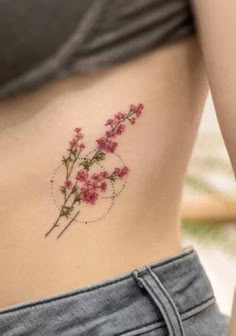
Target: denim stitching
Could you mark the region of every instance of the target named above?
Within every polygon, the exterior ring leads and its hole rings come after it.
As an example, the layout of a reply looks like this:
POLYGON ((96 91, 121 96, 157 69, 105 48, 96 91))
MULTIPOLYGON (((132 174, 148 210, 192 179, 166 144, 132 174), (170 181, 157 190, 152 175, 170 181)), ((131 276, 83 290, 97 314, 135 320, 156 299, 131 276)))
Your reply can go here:
MULTIPOLYGON (((160 324, 158 325, 156 325, 152 330, 146 331, 148 332, 150 331, 159 329, 165 327, 166 325, 164 321, 158 323, 158 321, 152 321, 152 322, 144 324, 144 325, 137 327, 133 328, 123 331, 120 333, 113 335, 116 336, 124 336, 133 331, 137 331, 146 327, 151 326, 156 324, 160 324)), ((146 332, 145 330, 144 332, 146 332)))
MULTIPOLYGON (((150 326, 154 324, 160 323, 160 325, 155 327, 153 330, 157 330, 167 325, 166 324, 164 321, 156 320, 151 322, 150 322, 138 327, 132 328, 122 332, 114 335, 115 336, 124 336, 128 333, 137 330, 142 329, 142 328, 150 326)), ((208 308, 215 303, 215 297, 213 296, 203 301, 198 305, 194 306, 193 308, 183 312, 183 313, 179 314, 181 315, 191 311, 198 307, 200 308, 203 305, 208 302, 210 303, 209 305, 202 310, 201 311, 201 312, 208 308), (213 299, 214 299, 214 301, 213 302, 209 302, 213 299)), ((183 316, 182 320, 186 321, 194 316, 196 314, 192 314, 185 318, 183 316)))
POLYGON ((196 305, 188 310, 180 313, 182 320, 186 320, 194 316, 200 312, 204 311, 206 309, 212 305, 216 303, 215 295, 201 302, 200 304, 196 305), (199 309, 204 306, 206 307, 201 310, 200 309, 197 313, 192 311, 195 311, 198 307, 199 309), (189 316, 186 317, 182 315, 187 315, 185 314, 190 313, 189 316), (210 303, 207 305, 205 304, 210 303))
MULTIPOLYGON (((195 253, 195 250, 190 250, 180 255, 175 256, 165 260, 158 262, 157 266, 156 264, 155 266, 154 263, 152 263, 148 265, 151 269, 156 270, 160 267, 164 265, 168 265, 170 263, 174 261, 176 261, 183 258, 195 253)), ((145 265, 140 267, 139 267, 135 270, 137 270, 139 274, 142 274, 146 272, 147 268, 147 266, 145 265), (146 269, 144 270, 141 269, 144 267, 146 267, 146 269)))
MULTIPOLYGON (((158 321, 152 321, 152 322, 144 324, 144 325, 137 327, 133 328, 123 331, 120 333, 113 335, 116 336, 125 336, 126 334, 137 330, 137 331, 146 327, 151 326, 158 323, 158 321)), ((166 326, 165 322, 160 322, 160 324, 153 329, 151 330, 159 329, 166 326)))

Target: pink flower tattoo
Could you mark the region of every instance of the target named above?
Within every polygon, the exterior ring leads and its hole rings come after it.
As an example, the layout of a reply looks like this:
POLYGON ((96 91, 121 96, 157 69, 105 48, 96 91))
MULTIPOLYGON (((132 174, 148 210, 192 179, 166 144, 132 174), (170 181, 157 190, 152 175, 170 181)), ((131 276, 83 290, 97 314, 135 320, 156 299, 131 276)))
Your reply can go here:
POLYGON ((106 194, 109 183, 114 183, 118 180, 122 180, 129 172, 129 168, 125 165, 121 167, 115 167, 111 172, 104 170, 97 172, 92 172, 91 169, 95 165, 106 159, 108 153, 114 153, 118 146, 117 138, 126 130, 128 124, 133 125, 142 114, 144 105, 140 103, 136 105, 131 104, 127 113, 119 112, 105 122, 106 127, 105 134, 96 140, 96 145, 95 152, 91 157, 85 156, 81 161, 81 153, 85 151, 86 146, 83 141, 84 135, 80 127, 74 128, 74 134, 68 145, 67 154, 63 156, 62 161, 65 171, 65 179, 63 184, 58 188, 63 195, 63 200, 59 210, 59 214, 50 229, 46 232, 45 237, 48 237, 56 228, 60 231, 56 238, 60 238, 76 219, 80 214, 83 203, 91 205, 96 204, 101 196, 106 194), (66 220, 66 224, 61 223, 62 218, 66 220))

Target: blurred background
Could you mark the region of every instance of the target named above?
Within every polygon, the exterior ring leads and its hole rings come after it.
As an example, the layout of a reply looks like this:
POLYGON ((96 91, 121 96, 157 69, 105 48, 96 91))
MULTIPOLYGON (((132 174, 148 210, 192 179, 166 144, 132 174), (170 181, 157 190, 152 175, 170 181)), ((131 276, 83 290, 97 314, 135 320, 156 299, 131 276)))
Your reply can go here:
POLYGON ((233 300, 234 288, 236 285, 236 182, 227 152, 218 123, 212 100, 211 93, 209 92, 204 111, 198 135, 188 168, 186 178, 183 195, 182 220, 183 241, 184 245, 191 245, 195 247, 210 279, 220 308, 223 313, 230 315, 233 300))

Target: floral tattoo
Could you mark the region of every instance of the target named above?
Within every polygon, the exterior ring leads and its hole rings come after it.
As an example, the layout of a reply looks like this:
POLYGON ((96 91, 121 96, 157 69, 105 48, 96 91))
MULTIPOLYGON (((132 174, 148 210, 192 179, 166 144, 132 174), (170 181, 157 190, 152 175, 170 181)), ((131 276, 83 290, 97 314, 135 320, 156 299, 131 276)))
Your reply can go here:
POLYGON ((48 237, 56 228, 60 233, 56 235, 58 239, 70 228, 72 223, 78 221, 78 217, 81 212, 82 205, 95 205, 99 199, 112 199, 120 193, 124 186, 124 184, 119 193, 114 193, 114 184, 117 184, 119 180, 124 181, 130 171, 119 155, 115 153, 118 144, 115 140, 125 131, 127 123, 131 125, 135 124, 137 118, 141 116, 144 105, 140 103, 136 105, 131 104, 127 113, 119 112, 107 120, 104 125, 108 127, 105 132, 105 135, 96 140, 96 148, 84 156, 83 153, 86 147, 82 140, 84 136, 79 126, 74 129, 74 136, 69 142, 69 146, 67 150, 67 155, 63 156, 60 167, 64 167, 64 184, 58 188, 63 197, 61 204, 58 208, 59 212, 57 217, 50 229, 46 232, 45 237, 48 237), (105 170, 101 162, 107 159, 108 153, 113 153, 124 165, 120 167, 116 167, 110 172, 105 170), (103 196, 110 190, 112 190, 112 196, 103 196), (63 217, 67 224, 61 222, 63 217), (99 171, 95 170, 99 167, 99 171))

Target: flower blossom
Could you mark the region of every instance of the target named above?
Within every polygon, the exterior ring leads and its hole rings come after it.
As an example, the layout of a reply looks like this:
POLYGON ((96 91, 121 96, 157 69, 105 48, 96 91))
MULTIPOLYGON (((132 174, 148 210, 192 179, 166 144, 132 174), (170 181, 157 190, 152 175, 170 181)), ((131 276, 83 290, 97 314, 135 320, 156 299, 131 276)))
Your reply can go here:
POLYGON ((78 146, 80 150, 84 149, 85 148, 85 144, 84 143, 80 143, 78 146))
POLYGON ((79 170, 76 175, 75 179, 81 182, 83 182, 87 181, 88 177, 88 172, 84 170, 79 170))
POLYGON ((115 119, 121 121, 125 121, 126 115, 125 113, 119 112, 115 114, 114 117, 115 119))
POLYGON ((101 191, 105 192, 107 188, 107 184, 104 180, 100 185, 100 187, 101 191))
MULTIPOLYGON (((107 188, 107 182, 104 180, 109 177, 109 173, 106 171, 101 171, 103 172, 96 173, 96 172, 90 175, 92 176, 88 176, 88 172, 85 177, 81 179, 83 183, 81 187, 80 186, 81 199, 83 202, 94 205, 96 201, 97 200, 99 195, 99 191, 105 192, 107 188)), ((82 171, 80 171, 81 176, 82 175, 82 171)))
POLYGON ((95 204, 95 203, 98 198, 98 194, 95 190, 91 190, 85 187, 83 187, 80 189, 81 195, 81 200, 84 202, 92 205, 95 204))
POLYGON ((109 174, 107 171, 103 171, 99 173, 96 173, 96 172, 91 175, 91 179, 97 181, 101 181, 101 180, 106 178, 110 175, 109 174))
POLYGON ((137 106, 133 104, 130 105, 130 113, 131 111, 135 112, 136 116, 136 117, 140 117, 141 113, 142 115, 143 106, 144 108, 143 104, 139 103, 137 106))
POLYGON ((80 140, 84 138, 84 136, 81 132, 80 134, 81 128, 77 127, 74 130, 76 134, 74 136, 69 142, 71 148, 79 148, 81 150, 85 148, 85 144, 83 143, 79 143, 79 139, 80 140))
POLYGON ((67 180, 64 182, 64 186, 69 189, 72 187, 72 181, 71 180, 67 180))
POLYGON ((109 125, 113 125, 115 121, 113 119, 109 118, 109 120, 108 118, 105 124, 105 126, 109 125))
POLYGON ((129 171, 129 168, 125 166, 121 168, 115 168, 113 174, 118 177, 121 178, 123 178, 123 176, 127 175, 129 171))
POLYGON ((100 138, 96 140, 98 148, 107 152, 112 152, 112 154, 115 150, 118 144, 117 143, 110 140, 110 139, 103 137, 100 138))

